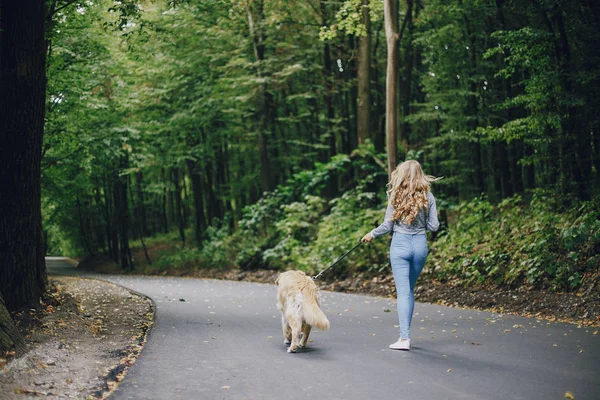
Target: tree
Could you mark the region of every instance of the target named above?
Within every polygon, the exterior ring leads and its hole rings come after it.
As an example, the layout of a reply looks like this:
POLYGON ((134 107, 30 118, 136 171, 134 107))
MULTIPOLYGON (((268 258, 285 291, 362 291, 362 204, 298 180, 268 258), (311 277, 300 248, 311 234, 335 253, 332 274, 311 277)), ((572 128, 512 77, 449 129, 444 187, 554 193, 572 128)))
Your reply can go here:
POLYGON ((370 118, 371 112, 370 89, 371 73, 370 75, 371 63, 371 21, 369 9, 369 0, 362 0, 361 7, 361 23, 364 27, 364 31, 359 40, 358 84, 357 128, 358 144, 362 144, 370 135, 370 118))
POLYGON ((2 0, 0 4, 0 107, 2 113, 0 117, 0 179, 2 190, 0 198, 0 263, 2 270, 0 277, 0 290, 10 311, 36 303, 44 291, 46 278, 41 218, 41 196, 40 175, 45 107, 46 73, 46 56, 47 44, 44 31, 47 12, 44 2, 29 0, 22 2, 2 0))
POLYGON ((395 0, 384 0, 384 11, 387 52, 386 95, 386 145, 388 157, 388 173, 390 176, 397 164, 397 139, 398 123, 397 86, 399 65, 398 67, 399 51, 398 44, 400 40, 400 36, 397 30, 398 13, 395 0))

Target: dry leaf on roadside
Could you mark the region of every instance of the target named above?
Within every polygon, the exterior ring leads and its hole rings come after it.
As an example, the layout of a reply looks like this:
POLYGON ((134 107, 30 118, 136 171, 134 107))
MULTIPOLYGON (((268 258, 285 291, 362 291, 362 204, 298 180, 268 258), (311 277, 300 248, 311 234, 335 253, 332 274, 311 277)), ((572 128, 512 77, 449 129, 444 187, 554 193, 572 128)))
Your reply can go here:
POLYGON ((15 388, 14 391, 17 394, 30 394, 38 396, 45 396, 48 394, 47 393, 35 390, 19 388, 15 388))

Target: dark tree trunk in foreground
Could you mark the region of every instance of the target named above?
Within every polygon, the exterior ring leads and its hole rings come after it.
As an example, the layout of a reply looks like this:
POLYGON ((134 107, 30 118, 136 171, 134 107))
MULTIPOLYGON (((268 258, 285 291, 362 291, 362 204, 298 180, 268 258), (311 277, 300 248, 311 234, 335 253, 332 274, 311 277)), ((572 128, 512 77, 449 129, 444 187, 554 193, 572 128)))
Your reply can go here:
POLYGON ((46 72, 45 68, 47 46, 44 35, 46 9, 44 1, 28 0, 18 1, 10 0, 0 0, 0 186, 3 190, 0 199, 0 291, 4 296, 6 307, 9 311, 37 303, 45 288, 46 277, 41 219, 41 202, 40 171, 45 108, 46 72))

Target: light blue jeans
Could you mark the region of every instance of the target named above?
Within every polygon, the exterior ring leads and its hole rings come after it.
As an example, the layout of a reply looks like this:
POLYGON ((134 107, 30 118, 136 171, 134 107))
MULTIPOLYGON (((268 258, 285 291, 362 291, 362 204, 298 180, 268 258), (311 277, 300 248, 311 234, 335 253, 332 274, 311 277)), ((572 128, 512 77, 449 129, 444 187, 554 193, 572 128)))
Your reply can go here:
POLYGON ((400 332, 400 338, 405 339, 410 339, 410 327, 414 309, 414 290, 416 282, 424 266, 428 252, 427 239, 425 234, 408 234, 394 233, 390 248, 390 259, 397 292, 397 308, 399 320, 400 332))

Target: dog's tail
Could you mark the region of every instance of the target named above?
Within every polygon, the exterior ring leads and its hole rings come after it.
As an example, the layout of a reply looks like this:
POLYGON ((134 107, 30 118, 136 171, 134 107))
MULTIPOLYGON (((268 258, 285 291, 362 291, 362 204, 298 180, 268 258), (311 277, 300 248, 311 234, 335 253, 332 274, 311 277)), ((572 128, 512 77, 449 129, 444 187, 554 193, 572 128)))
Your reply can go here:
POLYGON ((320 308, 318 302, 317 291, 315 285, 305 285, 301 290, 304 299, 303 306, 304 320, 310 325, 316 327, 321 330, 324 331, 328 330, 330 326, 330 322, 320 308))

